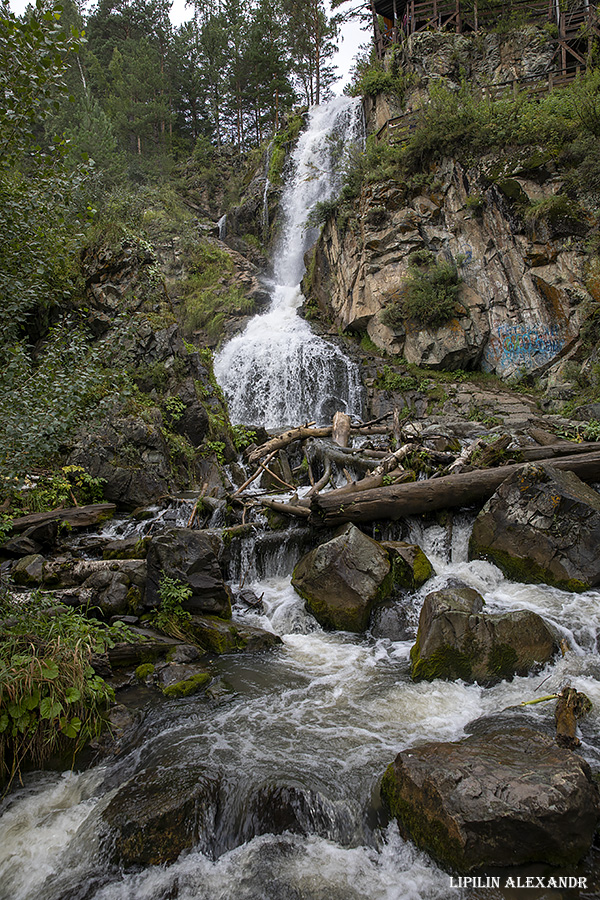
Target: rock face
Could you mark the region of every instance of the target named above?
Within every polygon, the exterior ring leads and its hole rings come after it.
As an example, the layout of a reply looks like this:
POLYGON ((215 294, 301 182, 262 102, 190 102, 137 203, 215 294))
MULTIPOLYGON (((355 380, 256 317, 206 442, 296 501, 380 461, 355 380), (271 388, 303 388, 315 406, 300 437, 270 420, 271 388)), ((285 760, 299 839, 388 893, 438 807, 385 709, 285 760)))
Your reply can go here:
POLYGON ((515 675, 525 675, 533 668, 545 664, 559 648, 556 637, 540 616, 527 610, 490 614, 483 613, 484 600, 478 592, 465 586, 432 592, 426 597, 421 611, 416 642, 411 651, 412 676, 415 680, 458 679, 490 685, 515 675))
POLYGON ((184 608, 193 613, 204 612, 227 618, 231 617, 231 600, 216 555, 215 539, 200 531, 182 528, 177 528, 162 533, 153 538, 148 547, 147 560, 148 571, 147 592, 147 604, 152 607, 157 607, 161 604, 158 591, 162 575, 175 579, 192 588, 192 595, 184 604, 184 608))
POLYGON ((352 524, 339 529, 334 538, 306 554, 295 567, 292 578, 292 583, 297 592, 306 600, 307 607, 324 627, 355 632, 364 631, 368 625, 371 610, 374 605, 388 596, 393 584, 393 572, 388 553, 381 545, 364 534, 352 524))
MULTIPOLYGON (((586 252, 581 238, 587 227, 585 213, 570 212, 531 223, 525 211, 544 200, 551 204, 562 189, 553 161, 544 153, 533 154, 529 150, 489 154, 466 167, 448 158, 430 167, 431 184, 419 187, 389 178, 366 184, 359 196, 339 220, 329 219, 312 253, 302 289, 313 307, 317 305, 334 327, 367 334, 380 349, 422 366, 447 369, 480 367, 503 378, 545 370, 577 342, 580 310, 592 299, 585 272, 586 252), (456 265, 462 286, 453 318, 437 327, 407 318, 392 326, 384 314, 401 294, 414 251, 431 253, 437 261, 456 265)), ((375 134, 393 117, 412 112, 409 128, 419 127, 419 111, 429 103, 428 86, 442 81, 457 92, 463 79, 482 88, 516 79, 542 78, 551 69, 556 43, 543 29, 532 27, 504 34, 417 33, 403 45, 402 71, 415 77, 416 86, 408 90, 401 110, 390 96, 380 95, 366 103, 368 133, 375 134)))
POLYGON ((487 558, 500 567, 507 576, 523 582, 546 583, 569 590, 585 590, 600 583, 600 557, 597 552, 600 541, 600 495, 572 473, 558 470, 549 465, 529 465, 505 481, 487 503, 476 519, 469 546, 470 558, 487 558))
POLYGON ((381 787, 382 797, 404 831, 421 847, 448 866, 462 872, 489 865, 510 866, 536 862, 564 865, 576 863, 589 850, 600 811, 598 792, 588 765, 580 757, 556 745, 549 737, 524 725, 492 729, 482 735, 473 735, 457 743, 430 743, 402 751, 385 772, 381 787))

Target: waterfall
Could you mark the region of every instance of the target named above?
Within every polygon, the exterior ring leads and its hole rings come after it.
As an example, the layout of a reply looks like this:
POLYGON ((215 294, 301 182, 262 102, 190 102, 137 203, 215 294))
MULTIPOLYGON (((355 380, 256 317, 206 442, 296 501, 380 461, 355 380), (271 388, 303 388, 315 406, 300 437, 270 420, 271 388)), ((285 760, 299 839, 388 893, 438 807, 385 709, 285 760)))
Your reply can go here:
POLYGON ((359 100, 343 97, 311 110, 306 128, 300 136, 292 157, 289 177, 282 196, 282 231, 274 262, 274 281, 268 313, 253 318, 243 332, 232 339, 215 358, 215 374, 227 397, 233 423, 260 423, 271 429, 308 420, 327 423, 338 409, 359 416, 362 406, 362 390, 357 368, 337 346, 318 337, 297 313, 302 301, 300 282, 304 273, 304 254, 317 238, 318 229, 308 225, 307 219, 317 203, 331 199, 339 191, 344 162, 349 149, 364 139, 362 109, 359 100))
POLYGON ((217 225, 219 240, 224 241, 226 236, 227 230, 227 216, 225 213, 218 221, 217 225))

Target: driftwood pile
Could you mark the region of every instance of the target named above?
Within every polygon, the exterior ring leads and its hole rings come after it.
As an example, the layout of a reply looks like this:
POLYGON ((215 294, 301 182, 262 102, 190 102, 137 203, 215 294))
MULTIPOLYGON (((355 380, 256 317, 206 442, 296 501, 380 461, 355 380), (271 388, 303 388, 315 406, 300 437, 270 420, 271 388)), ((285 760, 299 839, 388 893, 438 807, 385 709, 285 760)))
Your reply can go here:
POLYGON ((579 443, 563 440, 541 446, 516 447, 510 434, 499 434, 486 440, 479 438, 457 451, 437 450, 433 443, 423 441, 417 428, 409 424, 401 427, 397 417, 388 425, 381 424, 388 416, 356 426, 345 413, 336 413, 331 426, 316 427, 314 422, 291 429, 248 451, 246 460, 257 469, 232 496, 237 499, 262 473, 267 472, 280 492, 292 492, 292 497, 285 502, 264 496, 253 501, 283 514, 308 519, 314 525, 334 526, 346 522, 365 522, 383 519, 394 520, 404 516, 485 502, 505 479, 524 464, 535 461, 550 461, 559 468, 570 470, 586 481, 600 480, 600 443, 579 443), (303 497, 298 497, 285 450, 296 442, 302 442, 311 486, 303 497), (397 449, 348 448, 350 435, 388 435, 394 438, 397 449), (334 467, 345 474, 347 482, 344 486, 326 491, 334 467), (277 456, 280 475, 268 466, 277 456), (317 463, 323 473, 317 480, 313 474, 317 463), (349 470, 361 474, 353 478, 349 470))

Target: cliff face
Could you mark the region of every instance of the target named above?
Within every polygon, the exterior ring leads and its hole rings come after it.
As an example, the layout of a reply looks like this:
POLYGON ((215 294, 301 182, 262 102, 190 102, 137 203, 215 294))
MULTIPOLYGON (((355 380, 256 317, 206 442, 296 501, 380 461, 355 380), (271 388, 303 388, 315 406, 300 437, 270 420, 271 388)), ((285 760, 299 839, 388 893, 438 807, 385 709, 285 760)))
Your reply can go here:
MULTIPOLYGON (((585 286, 588 257, 584 241, 593 218, 556 205, 555 214, 535 220, 524 212, 542 200, 551 204, 563 187, 563 180, 549 154, 530 150, 485 156, 468 168, 451 158, 425 170, 421 188, 390 179, 364 186, 349 216, 328 220, 313 252, 303 289, 338 329, 367 334, 381 350, 404 356, 408 362, 437 369, 480 368, 503 378, 544 371, 577 347, 583 308, 592 300, 585 286), (457 267, 461 287, 454 317, 437 328, 407 318, 391 327, 384 312, 401 294, 414 251, 429 251, 438 262, 447 262, 457 267)), ((404 72, 420 78, 405 99, 405 109, 419 108, 430 82, 443 76, 448 84, 468 76, 473 83, 494 84, 539 75, 547 64, 551 45, 541 33, 533 31, 524 48, 511 36, 418 35, 407 45, 404 72)), ((377 132, 398 107, 397 101, 381 96, 365 103, 370 133, 377 132)))
POLYGON ((546 366, 571 347, 579 334, 578 306, 588 296, 584 286, 585 255, 579 237, 582 229, 577 222, 561 221, 530 230, 515 210, 514 198, 523 195, 532 201, 552 196, 561 183, 541 166, 485 187, 484 168, 466 172, 457 162, 447 161, 436 173, 438 185, 412 198, 401 184, 367 185, 358 201, 356 218, 343 231, 333 219, 328 222, 315 249, 311 290, 323 310, 328 312, 337 326, 354 331, 366 331, 377 346, 417 364, 449 369, 479 366, 506 378, 522 370, 532 372, 546 366), (425 249, 457 265, 462 281, 457 315, 440 328, 425 327, 409 320, 394 330, 382 322, 382 313, 408 273, 410 253, 425 249), (468 200, 477 195, 477 206, 468 200))

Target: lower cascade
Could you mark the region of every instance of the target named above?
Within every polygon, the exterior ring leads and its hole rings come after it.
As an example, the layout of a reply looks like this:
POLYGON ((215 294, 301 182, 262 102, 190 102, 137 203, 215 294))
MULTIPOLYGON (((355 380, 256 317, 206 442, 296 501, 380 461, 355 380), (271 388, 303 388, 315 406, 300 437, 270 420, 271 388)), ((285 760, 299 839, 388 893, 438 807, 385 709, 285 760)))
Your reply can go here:
POLYGON ((350 148, 363 140, 362 107, 356 99, 337 98, 330 103, 311 109, 305 131, 301 134, 290 163, 290 172, 281 201, 283 226, 274 262, 274 281, 271 287, 271 306, 266 314, 254 317, 243 332, 232 339, 215 358, 215 374, 227 397, 233 423, 259 423, 270 429, 311 419, 320 423, 328 422, 336 411, 341 410, 351 415, 361 414, 362 392, 357 368, 335 345, 318 337, 297 312, 303 300, 299 285, 304 273, 304 253, 316 239, 317 229, 310 226, 308 219, 316 204, 331 199, 338 189, 345 156, 350 148))
MULTIPOLYGON (((486 687, 462 681, 415 682, 409 676, 409 653, 413 641, 323 631, 290 584, 291 557, 273 555, 269 571, 259 579, 250 572, 249 586, 263 601, 262 611, 241 613, 249 623, 279 633, 284 644, 275 654, 228 655, 218 658, 219 677, 209 697, 191 697, 167 704, 148 701, 132 747, 83 772, 31 773, 4 801, 0 823, 0 897, 12 900, 153 900, 166 897, 182 900, 283 900, 290 897, 311 900, 437 900, 478 898, 475 888, 525 887, 529 870, 474 878, 452 876, 400 835, 396 824, 383 820, 377 791, 382 772, 398 752, 431 741, 451 741, 464 737, 472 722, 518 704, 544 681, 543 693, 555 692, 566 680, 587 694, 595 705, 591 725, 596 725, 600 700, 600 683, 597 679, 596 631, 600 626, 598 591, 575 595, 552 588, 508 582, 489 562, 466 562, 466 544, 473 520, 461 514, 449 535, 441 526, 413 522, 411 539, 419 541, 437 572, 413 599, 417 609, 424 594, 459 581, 484 594, 489 608, 502 613, 525 605, 543 615, 575 648, 545 671, 486 687), (155 862, 156 846, 161 850, 162 865, 155 862)), ((592 884, 590 870, 573 867, 567 874, 581 886, 592 884)), ((585 741, 584 756, 598 760, 600 750, 585 741)), ((526 714, 529 722, 544 716, 537 705, 526 714)), ((544 886, 534 879, 526 886, 544 886)))

